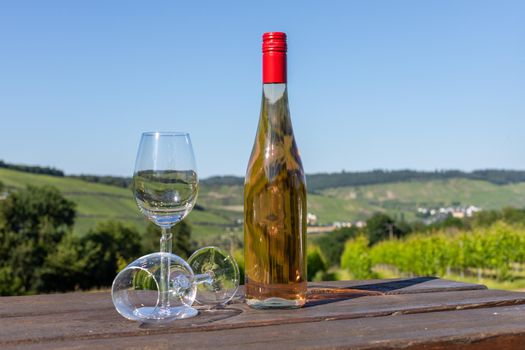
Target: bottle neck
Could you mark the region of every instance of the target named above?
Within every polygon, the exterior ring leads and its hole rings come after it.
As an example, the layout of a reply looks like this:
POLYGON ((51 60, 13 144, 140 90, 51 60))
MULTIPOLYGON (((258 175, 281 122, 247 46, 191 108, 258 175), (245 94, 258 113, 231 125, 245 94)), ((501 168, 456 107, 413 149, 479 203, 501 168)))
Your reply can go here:
POLYGON ((263 83, 263 96, 265 104, 275 104, 278 102, 283 102, 288 103, 287 83, 263 83))
POLYGON ((266 135, 265 138, 267 145, 274 145, 283 144, 285 136, 293 137, 293 133, 288 104, 287 79, 287 58, 285 41, 273 41, 263 43, 263 67, 262 71, 263 75, 263 94, 260 123, 259 126, 259 135, 266 135))
POLYGON ((259 129, 269 136, 268 140, 272 139, 274 142, 286 135, 293 135, 293 133, 289 110, 288 101, 287 85, 284 83, 268 83, 263 85, 263 91, 260 124, 259 129))
POLYGON ((268 51, 263 53, 263 84, 287 84, 287 57, 286 52, 278 51, 268 51))

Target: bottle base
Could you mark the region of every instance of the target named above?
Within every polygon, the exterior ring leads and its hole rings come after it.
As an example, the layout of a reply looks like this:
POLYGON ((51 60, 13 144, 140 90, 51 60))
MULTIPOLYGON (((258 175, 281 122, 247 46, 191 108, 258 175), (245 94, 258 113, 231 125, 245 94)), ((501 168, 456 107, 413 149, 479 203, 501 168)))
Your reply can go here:
POLYGON ((263 300, 257 299, 246 299, 247 305, 255 309, 292 309, 301 308, 305 303, 305 299, 288 300, 283 298, 271 297, 263 300))

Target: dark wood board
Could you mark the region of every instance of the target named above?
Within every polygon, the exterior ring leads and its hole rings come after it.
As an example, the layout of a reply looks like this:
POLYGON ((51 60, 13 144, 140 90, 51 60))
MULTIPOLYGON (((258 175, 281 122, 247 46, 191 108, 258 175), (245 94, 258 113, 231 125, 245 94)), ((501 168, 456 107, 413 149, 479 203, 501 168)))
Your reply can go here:
POLYGON ((51 343, 33 343, 5 345, 2 349, 25 349, 29 350, 56 349, 226 349, 323 349, 445 349, 449 350, 470 349, 499 350, 522 349, 525 342, 525 306, 519 306, 438 312, 343 320, 328 320, 316 322, 219 330, 202 332, 167 333, 163 334, 106 338, 70 339, 57 340, 51 343))
POLYGON ((309 300, 306 307, 298 310, 282 310, 260 311, 249 309, 240 299, 220 311, 200 309, 200 315, 192 319, 177 321, 165 326, 151 326, 125 320, 114 310, 109 292, 79 293, 0 298, 0 349, 15 348, 25 349, 82 348, 172 348, 172 344, 187 344, 190 348, 212 346, 222 348, 268 347, 283 348, 308 347, 333 348, 349 346, 374 349, 405 347, 421 348, 422 344, 431 349, 463 345, 508 344, 508 349, 515 348, 516 342, 524 341, 525 293, 487 290, 484 286, 430 278, 327 282, 309 284, 309 300), (436 337, 436 333, 419 330, 420 336, 409 329, 419 316, 421 324, 428 324, 427 330, 435 327, 432 320, 445 330, 443 337, 436 337), (457 317, 460 329, 445 322, 447 314, 453 323, 457 317), (391 341, 387 346, 377 340, 379 336, 391 341), (384 324, 385 330, 381 331, 375 324, 384 324), (347 336, 340 332, 348 327, 347 336), (518 327, 513 322, 519 319, 521 323, 518 327), (220 340, 214 341, 210 335, 214 335, 220 340), (476 315, 469 321, 467 315, 476 315), (322 342, 327 337, 334 340, 322 342), (354 334, 356 328, 361 334, 354 334), (398 338, 399 333, 406 338, 398 338), (233 343, 228 340, 229 333, 233 343))

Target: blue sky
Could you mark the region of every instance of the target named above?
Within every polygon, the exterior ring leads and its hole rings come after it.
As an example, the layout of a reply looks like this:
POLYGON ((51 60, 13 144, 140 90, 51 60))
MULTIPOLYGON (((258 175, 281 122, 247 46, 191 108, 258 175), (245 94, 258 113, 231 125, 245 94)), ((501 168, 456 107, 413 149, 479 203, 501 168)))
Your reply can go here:
POLYGON ((456 169, 503 168, 525 169, 525 1, 177 1, 51 1, 0 1, 0 158, 9 162, 53 166, 71 173, 131 175, 141 131, 180 130, 191 132, 201 177, 219 174, 244 175, 258 122, 261 90, 261 34, 266 31, 286 31, 289 39, 289 92, 294 128, 306 173, 377 169, 456 169))

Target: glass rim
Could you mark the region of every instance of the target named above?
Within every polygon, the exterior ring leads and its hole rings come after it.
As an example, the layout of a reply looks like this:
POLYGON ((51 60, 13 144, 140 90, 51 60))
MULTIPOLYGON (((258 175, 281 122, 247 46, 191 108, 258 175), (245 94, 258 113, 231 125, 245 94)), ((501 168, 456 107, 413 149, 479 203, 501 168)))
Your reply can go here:
POLYGON ((147 131, 149 132, 144 132, 143 131, 142 136, 181 136, 188 137, 190 134, 188 132, 182 131, 147 131))

